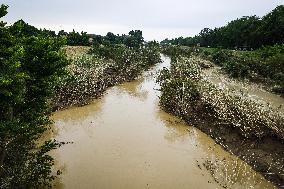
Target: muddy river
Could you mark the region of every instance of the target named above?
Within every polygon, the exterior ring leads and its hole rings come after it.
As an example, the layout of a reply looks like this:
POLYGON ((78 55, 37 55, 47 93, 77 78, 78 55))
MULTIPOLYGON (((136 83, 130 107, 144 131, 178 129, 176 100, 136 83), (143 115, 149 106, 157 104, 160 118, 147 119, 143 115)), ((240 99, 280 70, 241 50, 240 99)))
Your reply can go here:
POLYGON ((158 103, 159 87, 155 82, 156 72, 163 67, 169 67, 170 59, 162 56, 163 62, 145 73, 139 80, 122 84, 109 89, 102 98, 94 101, 89 105, 82 107, 75 107, 55 113, 52 118, 55 122, 52 137, 60 141, 71 142, 54 151, 53 154, 56 160, 56 169, 61 169, 62 173, 56 181, 55 189, 89 189, 93 188, 100 189, 141 189, 145 188, 160 189, 213 189, 226 187, 235 189, 244 188, 274 188, 274 186, 257 173, 249 166, 238 158, 225 151, 209 137, 196 128, 187 125, 177 118, 166 113, 160 109, 158 103))

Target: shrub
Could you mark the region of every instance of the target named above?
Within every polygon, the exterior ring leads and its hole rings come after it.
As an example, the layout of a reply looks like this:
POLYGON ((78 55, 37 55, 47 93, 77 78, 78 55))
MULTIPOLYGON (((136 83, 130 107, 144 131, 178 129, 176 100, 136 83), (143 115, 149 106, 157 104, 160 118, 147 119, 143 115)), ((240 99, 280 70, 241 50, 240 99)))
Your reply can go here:
POLYGON ((224 70, 228 73, 233 77, 240 78, 248 77, 250 74, 252 70, 250 68, 250 64, 252 64, 251 60, 246 57, 240 56, 235 56, 234 58, 230 57, 223 65, 224 70))
POLYGON ((222 66, 228 61, 229 61, 232 55, 232 52, 228 50, 222 49, 215 49, 212 53, 212 59, 215 64, 222 66))
POLYGON ((280 45, 277 44, 273 46, 265 46, 257 50, 256 51, 257 55, 261 57, 262 59, 266 59, 270 57, 272 57, 279 54, 284 54, 284 44, 280 45))

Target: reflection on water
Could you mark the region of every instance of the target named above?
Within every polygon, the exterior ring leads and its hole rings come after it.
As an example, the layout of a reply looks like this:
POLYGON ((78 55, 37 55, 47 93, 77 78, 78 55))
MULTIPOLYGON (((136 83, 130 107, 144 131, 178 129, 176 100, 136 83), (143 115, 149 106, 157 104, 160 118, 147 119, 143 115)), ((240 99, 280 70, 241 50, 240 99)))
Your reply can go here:
POLYGON ((60 141, 74 142, 62 147, 53 152, 56 159, 56 168, 61 169, 63 173, 57 180, 54 188, 59 189, 63 188, 70 189, 74 188, 122 189, 151 188, 155 189, 212 188, 274 188, 271 184, 258 174, 242 161, 226 152, 209 137, 197 129, 186 125, 180 120, 160 110, 158 104, 159 91, 154 78, 156 72, 164 66, 169 66, 170 60, 163 56, 163 63, 146 72, 140 80, 126 83, 110 88, 103 97, 84 107, 76 107, 55 113, 52 118, 55 122, 53 137, 60 141))

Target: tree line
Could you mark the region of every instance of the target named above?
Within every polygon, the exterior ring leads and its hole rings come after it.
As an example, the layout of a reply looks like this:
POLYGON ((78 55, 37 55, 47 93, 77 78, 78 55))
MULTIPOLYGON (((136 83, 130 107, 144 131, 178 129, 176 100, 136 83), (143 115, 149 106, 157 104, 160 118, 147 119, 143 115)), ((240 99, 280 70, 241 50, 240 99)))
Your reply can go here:
POLYGON ((208 28, 204 28, 199 34, 193 37, 181 37, 173 39, 166 39, 161 42, 162 45, 167 45, 172 44, 172 45, 195 46, 199 45, 202 47, 216 47, 232 49, 240 48, 243 49, 256 49, 262 46, 265 46, 284 43, 284 6, 280 5, 270 12, 261 18, 257 16, 246 16, 237 19, 230 22, 225 26, 217 28, 212 29, 208 28))
POLYGON ((9 31, 15 36, 20 37, 26 36, 27 37, 34 36, 38 36, 61 37, 65 37, 67 45, 74 46, 80 46, 98 45, 123 44, 129 47, 133 47, 134 48, 142 46, 144 41, 143 35, 141 30, 134 30, 130 31, 127 35, 125 34, 120 35, 109 32, 104 36, 95 34, 89 34, 83 31, 81 32, 76 32, 73 28, 73 32, 68 32, 61 30, 57 33, 54 31, 46 29, 39 29, 27 23, 21 19, 12 25, 8 27, 9 31))

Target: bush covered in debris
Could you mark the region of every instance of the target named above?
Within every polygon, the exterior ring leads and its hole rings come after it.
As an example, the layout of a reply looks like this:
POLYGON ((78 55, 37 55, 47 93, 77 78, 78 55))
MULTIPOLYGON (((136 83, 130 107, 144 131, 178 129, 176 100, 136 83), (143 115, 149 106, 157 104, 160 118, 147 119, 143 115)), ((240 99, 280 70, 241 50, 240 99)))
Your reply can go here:
POLYGON ((218 122, 225 124, 231 127, 238 128, 240 132, 243 136, 248 138, 253 137, 259 138, 270 135, 275 135, 284 140, 284 117, 277 110, 250 97, 244 93, 237 93, 233 90, 225 87, 218 87, 202 76, 200 64, 200 58, 192 56, 191 58, 179 57, 174 59, 170 70, 165 69, 161 71, 158 81, 161 85, 161 95, 160 104, 166 111, 179 116, 186 120, 195 119, 192 115, 204 114, 218 122))
POLYGON ((161 61, 159 51, 158 44, 153 42, 147 44, 141 48, 130 48, 123 45, 117 45, 105 46, 101 45, 93 48, 89 54, 85 54, 72 57, 72 62, 68 69, 68 74, 61 78, 61 85, 56 90, 56 95, 53 101, 54 110, 63 108, 72 105, 82 105, 88 103, 90 100, 99 96, 105 91, 107 87, 126 81, 130 81, 136 78, 144 70, 161 61))

